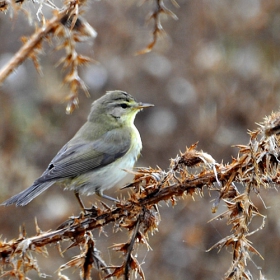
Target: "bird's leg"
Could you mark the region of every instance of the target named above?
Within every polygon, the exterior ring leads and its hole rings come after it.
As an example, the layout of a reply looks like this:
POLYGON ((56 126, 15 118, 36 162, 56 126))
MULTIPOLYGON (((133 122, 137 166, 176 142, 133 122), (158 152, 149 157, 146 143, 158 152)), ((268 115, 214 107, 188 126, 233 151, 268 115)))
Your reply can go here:
POLYGON ((85 208, 85 207, 82 201, 78 192, 74 192, 75 195, 84 213, 89 212, 93 214, 95 211, 96 213, 96 208, 93 204, 92 208, 85 208))
MULTIPOLYGON (((93 212, 97 210, 93 208, 85 208, 85 207, 80 197, 79 192, 74 192, 75 195, 77 199, 79 204, 84 212, 93 212)), ((101 197, 114 202, 120 202, 119 200, 114 198, 107 195, 104 195, 102 191, 96 191, 95 193, 100 197, 101 197)))
POLYGON ((85 210, 86 212, 86 209, 82 201, 78 192, 74 192, 75 195, 77 199, 79 204, 84 212, 85 210))
POLYGON ((114 202, 121 202, 119 200, 104 194, 103 193, 102 191, 98 190, 95 192, 99 197, 101 197, 114 202))

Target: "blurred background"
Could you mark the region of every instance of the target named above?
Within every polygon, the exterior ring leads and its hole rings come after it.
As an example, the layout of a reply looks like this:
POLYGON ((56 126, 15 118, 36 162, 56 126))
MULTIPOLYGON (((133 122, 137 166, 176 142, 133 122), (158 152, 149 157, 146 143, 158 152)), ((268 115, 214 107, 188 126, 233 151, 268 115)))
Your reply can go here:
MULTIPOLYGON (((254 130, 266 115, 280 108, 280 2, 272 0, 238 0, 232 1, 208 0, 178 0, 179 8, 174 7, 168 0, 165 4, 177 15, 178 20, 162 16, 162 23, 167 35, 160 38, 152 52, 136 57, 135 53, 148 45, 152 39, 153 22, 147 23, 147 15, 154 9, 155 1, 148 1, 139 6, 139 1, 115 1, 103 0, 90 2, 84 16, 99 34, 93 44, 83 43, 78 44, 78 51, 95 59, 98 63, 81 68, 81 76, 89 88, 91 96, 87 98, 81 90, 79 108, 70 115, 66 115, 63 101, 69 89, 61 84, 65 74, 60 67, 54 66, 63 53, 54 51, 54 46, 44 45, 45 54, 40 55, 43 77, 37 73, 31 61, 25 61, 5 82, 0 89, 0 201, 4 200, 26 188, 42 173, 58 150, 71 138, 86 119, 92 101, 104 94, 108 90, 120 89, 129 92, 139 101, 154 103, 155 107, 143 111, 136 117, 136 124, 142 137, 143 150, 137 166, 169 168, 169 160, 199 140, 198 148, 212 155, 217 161, 226 163, 236 156, 238 150, 231 145, 247 144, 249 140, 247 130, 254 130)), ((203 197, 196 196, 194 202, 190 197, 179 201, 175 207, 160 203, 161 221, 158 232, 148 239, 153 250, 147 252, 146 247, 139 247, 138 258, 145 272, 146 279, 221 279, 230 266, 231 257, 229 249, 205 251, 231 231, 224 220, 207 222, 214 217, 211 211, 213 197, 206 190, 203 197)), ((45 231, 55 228, 71 215, 79 215, 80 209, 72 192, 64 191, 57 184, 23 208, 9 207, 0 207, 1 238, 9 240, 18 236, 19 226, 24 224, 29 236, 35 234, 34 217, 38 219, 40 228, 45 231)), ((279 260, 280 246, 279 193, 274 189, 260 191, 267 208, 254 193, 252 199, 262 214, 268 216, 265 228, 252 236, 250 240, 265 260, 253 255, 253 262, 248 265, 255 279, 259 278, 259 268, 268 279, 278 279, 280 274, 279 260)), ((20 37, 31 35, 34 30, 22 12, 11 18, 9 13, 0 13, 0 68, 4 65, 21 46, 20 37)), ((126 233, 112 233, 112 226, 104 228, 109 237, 94 231, 98 248, 108 264, 121 264, 120 255, 108 249, 112 245, 126 240, 126 233)), ((60 257, 55 248, 49 247, 50 258, 37 257, 42 272, 56 277, 56 269, 78 253, 75 249, 67 250, 64 259, 60 257)), ((256 218, 251 227, 252 231, 262 224, 261 219, 256 218)), ((79 279, 78 272, 64 272, 72 279, 79 279)), ((94 195, 85 199, 88 204, 98 200, 94 195)), ((27 8, 36 12, 37 5, 28 3, 27 8)), ((109 195, 117 196, 121 193, 113 189, 109 195)), ((223 212, 226 208, 221 204, 218 211, 223 212)), ((37 279, 35 274, 30 273, 31 279, 37 279)), ((93 271, 93 280, 98 275, 93 271)))

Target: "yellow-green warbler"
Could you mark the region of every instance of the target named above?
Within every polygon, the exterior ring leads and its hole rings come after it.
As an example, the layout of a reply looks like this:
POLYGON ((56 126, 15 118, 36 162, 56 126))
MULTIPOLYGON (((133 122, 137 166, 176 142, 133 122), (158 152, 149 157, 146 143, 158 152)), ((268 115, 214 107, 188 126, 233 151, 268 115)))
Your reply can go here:
POLYGON ((127 174, 126 170, 132 169, 140 153, 142 146, 140 135, 134 124, 134 120, 137 113, 142 109, 154 105, 137 102, 131 95, 121 91, 109 91, 103 96, 92 103, 91 110, 86 122, 78 131, 72 139, 66 144, 62 148, 52 160, 42 175, 30 187, 2 203, 5 206, 13 204, 17 206, 23 206, 27 204, 44 191, 57 182, 65 184, 65 189, 73 190, 81 206, 84 208, 83 204, 80 199, 80 194, 90 195, 95 193, 100 196, 112 200, 116 199, 103 194, 104 190, 111 188, 123 179, 127 174))

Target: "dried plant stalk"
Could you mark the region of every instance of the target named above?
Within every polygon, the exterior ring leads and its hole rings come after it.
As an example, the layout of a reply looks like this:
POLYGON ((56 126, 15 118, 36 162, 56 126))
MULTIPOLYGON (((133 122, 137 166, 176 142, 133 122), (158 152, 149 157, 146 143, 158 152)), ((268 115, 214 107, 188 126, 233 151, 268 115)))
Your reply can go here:
POLYGON ((37 48, 44 38, 55 29, 60 22, 63 17, 64 17, 72 11, 73 7, 69 6, 70 7, 66 8, 60 12, 53 16, 53 18, 47 22, 44 26, 38 29, 24 44, 21 48, 12 58, 0 71, 0 86, 6 78, 28 57, 29 57, 32 52, 37 48))
POLYGON ((35 251, 41 253, 46 251, 46 245, 71 239, 71 247, 83 244, 80 255, 60 268, 60 274, 63 269, 71 267, 78 267, 85 279, 90 279, 89 272, 94 263, 97 268, 102 268, 105 278, 113 276, 118 278, 123 276, 128 280, 132 271, 136 272, 144 280, 144 273, 133 253, 137 244, 144 243, 149 247, 146 236, 156 231, 160 221, 157 204, 162 201, 170 202, 175 205, 177 199, 190 195, 201 194, 204 187, 219 194, 214 203, 211 211, 215 212, 220 202, 224 201, 228 209, 216 218, 224 219, 226 223, 232 226, 232 233, 221 240, 210 249, 228 247, 232 248, 233 260, 224 279, 250 279, 252 273, 248 270, 247 262, 251 260, 251 253, 262 257, 249 240, 250 236, 264 227, 265 216, 260 213, 250 198, 252 191, 257 192, 272 185, 279 184, 280 180, 279 158, 280 152, 280 140, 277 127, 280 121, 280 112, 267 117, 258 130, 250 132, 250 141, 248 145, 239 145, 240 151, 238 157, 229 164, 218 164, 209 154, 196 150, 196 143, 172 160, 168 171, 150 168, 141 168, 136 171, 134 180, 128 187, 132 190, 130 198, 125 201, 121 201, 111 208, 104 204, 103 209, 93 208, 91 212, 75 217, 71 217, 66 221, 55 231, 45 232, 37 231, 39 235, 29 238, 22 234, 18 239, 0 243, 0 255, 2 260, 8 264, 21 263, 21 266, 13 266, 12 270, 6 271, 4 275, 23 275, 23 271, 34 269, 40 273, 38 268, 33 265, 34 262, 31 253, 35 251), (122 252, 124 256, 123 265, 106 267, 105 263, 96 252, 91 234, 92 230, 103 227, 110 223, 114 223, 116 228, 123 228, 131 232, 131 236, 127 242, 113 246, 112 249, 122 252), (251 220, 257 216, 263 217, 263 222, 260 228, 254 230, 250 229, 251 220), (242 192, 236 188, 236 182, 244 187, 242 192))
MULTIPOLYGON (((39 73, 43 73, 39 61, 38 56, 42 50, 42 44, 44 40, 49 41, 56 36, 63 40, 62 44, 55 49, 65 49, 65 56, 60 59, 57 65, 62 64, 64 70, 69 70, 63 82, 70 85, 70 93, 64 98, 67 102, 66 109, 66 113, 70 114, 77 108, 79 103, 78 94, 78 90, 82 89, 88 97, 89 94, 86 85, 80 77, 78 73, 78 67, 93 61, 91 58, 84 56, 78 54, 76 50, 76 43, 97 37, 97 33, 81 16, 82 13, 80 7, 86 4, 87 0, 64 0, 64 6, 60 9, 49 0, 42 0, 34 2, 38 4, 37 18, 42 22, 42 27, 36 30, 30 38, 22 37, 23 45, 20 49, 0 71, 0 85, 4 82, 7 77, 22 63, 28 58, 33 60, 36 69, 39 73), (46 20, 42 11, 43 4, 54 10, 54 15, 50 20, 46 20)), ((154 20, 153 36, 153 40, 145 49, 138 52, 138 54, 143 54, 152 50, 159 37, 164 31, 161 25, 160 15, 164 14, 177 19, 175 14, 165 7, 163 0, 156 0, 156 8, 149 18, 154 20)), ((15 12, 22 10, 26 12, 27 17, 33 17, 21 7, 25 0, 6 0, 0 2, 0 11, 6 11, 10 8, 15 12)), ((171 2, 176 6, 175 0, 171 2)))

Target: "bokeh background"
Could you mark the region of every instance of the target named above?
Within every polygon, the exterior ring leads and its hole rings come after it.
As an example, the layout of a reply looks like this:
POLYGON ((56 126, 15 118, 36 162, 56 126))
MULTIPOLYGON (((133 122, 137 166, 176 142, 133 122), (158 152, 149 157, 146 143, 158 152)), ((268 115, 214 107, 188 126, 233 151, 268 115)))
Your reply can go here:
MULTIPOLYGON (((119 89, 127 91, 143 102, 155 103, 155 107, 142 112, 137 116, 136 124, 141 134, 144 148, 137 166, 168 168, 170 159, 174 157, 187 146, 199 141, 198 148, 210 154, 219 162, 230 162, 232 156, 236 156, 238 150, 231 145, 248 143, 247 129, 254 130, 265 116, 280 108, 280 2, 271 0, 237 0, 233 1, 207 0, 178 0, 179 9, 166 0, 166 5, 177 15, 178 20, 162 16, 162 23, 167 35, 161 37, 151 53, 135 56, 136 52, 142 49, 151 42, 152 21, 147 24, 147 16, 154 7, 153 1, 144 2, 119 0, 115 1, 104 0, 90 2, 84 16, 99 34, 93 44, 81 43, 78 47, 79 52, 87 55, 99 62, 81 69, 81 76, 89 87, 91 97, 87 98, 81 91, 79 108, 71 115, 66 115, 63 100, 69 89, 61 84, 64 74, 61 68, 54 66, 62 53, 54 51, 54 47, 46 44, 44 48, 45 52, 40 58, 44 76, 37 74, 31 61, 24 62, 5 82, 0 89, 0 200, 3 201, 27 187, 39 176, 59 149, 70 139, 86 119, 92 101, 101 96, 107 90, 119 89)), ((148 239, 153 250, 147 252, 145 247, 139 247, 138 258, 142 265, 147 279, 221 279, 229 267, 231 260, 230 250, 205 252, 215 243, 231 232, 224 220, 207 222, 215 216, 211 212, 211 201, 216 197, 205 191, 204 197, 186 198, 173 207, 160 203, 161 220, 159 231, 148 239)), ((0 225, 2 238, 9 240, 18 236, 19 226, 24 224, 29 236, 35 234, 34 218, 36 217, 42 230, 54 229, 69 216, 81 212, 72 192, 65 192, 58 186, 54 186, 24 208, 0 207, 0 225)), ((259 278, 260 267, 267 279, 278 279, 280 274, 279 260, 280 248, 279 193, 274 189, 260 191, 266 207, 254 193, 252 198, 262 214, 267 215, 265 228, 252 236, 251 240, 264 259, 253 256, 253 262, 248 265, 255 279, 259 278)), ((21 46, 20 37, 31 35, 34 29, 22 12, 11 18, 9 13, 0 13, 0 66, 4 65, 21 46)), ((108 235, 94 231, 98 247, 109 264, 120 264, 121 257, 107 248, 126 239, 126 233, 112 233, 112 226, 104 229, 108 235)), ((49 247, 50 258, 37 257, 42 271, 56 278, 56 269, 79 252, 72 249, 66 252, 64 258, 60 257, 55 248, 49 247)), ((256 219, 252 226, 252 231, 261 225, 262 220, 256 219)), ((26 3, 28 11, 37 10, 36 4, 26 3)), ((78 273, 66 272, 71 279, 79 279, 78 273)), ((87 203, 98 201, 92 196, 86 199, 87 203)), ((36 274, 30 273, 31 279, 37 279, 36 274)), ((220 205, 219 212, 225 211, 225 207, 220 205)), ((120 194, 114 190, 110 194, 116 196, 120 194)), ((93 280, 98 276, 94 271, 93 280)))

